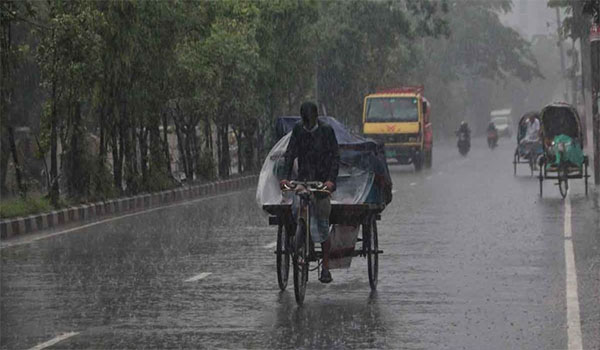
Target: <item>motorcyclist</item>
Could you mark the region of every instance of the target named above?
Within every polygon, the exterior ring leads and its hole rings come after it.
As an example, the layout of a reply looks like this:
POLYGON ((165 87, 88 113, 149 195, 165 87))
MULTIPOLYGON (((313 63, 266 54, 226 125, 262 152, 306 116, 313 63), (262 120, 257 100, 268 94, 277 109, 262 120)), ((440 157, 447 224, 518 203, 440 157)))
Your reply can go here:
POLYGON ((470 139, 470 135, 471 131, 466 121, 462 121, 457 131, 456 132, 457 135, 459 135, 463 133, 467 136, 466 137, 470 139))
POLYGON ((495 144, 497 141, 498 135, 498 131, 494 123, 495 122, 490 121, 487 128, 488 139, 488 143, 494 142, 493 143, 495 144))
MULTIPOLYGON (((294 160, 298 158, 298 170, 297 181, 321 181, 331 193, 335 190, 340 158, 337 140, 333 128, 325 122, 318 120, 318 113, 317 106, 311 102, 304 102, 300 109, 302 121, 294 126, 285 154, 284 177, 279 183, 282 188, 290 185, 289 181, 291 177, 294 160)), ((329 271, 329 256, 331 244, 329 234, 329 217, 331 210, 330 195, 316 192, 311 201, 311 234, 313 242, 322 244, 323 258, 323 268, 319 280, 324 283, 328 283, 333 280, 329 271)), ((296 197, 293 206, 298 206, 296 197)), ((292 211, 296 213, 297 209, 292 211)))

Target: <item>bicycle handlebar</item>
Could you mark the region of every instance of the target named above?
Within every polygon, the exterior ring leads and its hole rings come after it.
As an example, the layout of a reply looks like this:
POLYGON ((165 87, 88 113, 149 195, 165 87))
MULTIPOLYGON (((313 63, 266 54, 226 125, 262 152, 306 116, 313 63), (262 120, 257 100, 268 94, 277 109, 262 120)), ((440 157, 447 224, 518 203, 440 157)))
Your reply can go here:
POLYGON ((331 194, 331 193, 323 183, 319 181, 290 181, 290 186, 285 185, 282 189, 284 191, 296 191, 299 186, 311 192, 320 192, 324 193, 331 194))

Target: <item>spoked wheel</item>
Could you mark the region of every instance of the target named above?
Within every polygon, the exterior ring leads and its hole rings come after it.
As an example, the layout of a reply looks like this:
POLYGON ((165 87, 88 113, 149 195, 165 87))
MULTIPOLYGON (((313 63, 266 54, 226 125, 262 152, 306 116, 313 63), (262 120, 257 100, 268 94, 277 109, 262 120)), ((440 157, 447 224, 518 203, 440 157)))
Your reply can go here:
POLYGON ((277 240, 277 248, 276 252, 277 258, 277 278, 279 287, 283 292, 287 286, 289 273, 290 259, 289 235, 287 227, 280 223, 278 227, 277 240))
POLYGON ((528 161, 531 173, 531 176, 535 175, 534 174, 536 158, 534 154, 531 151, 528 156, 528 161))
POLYGON ((567 165, 563 163, 559 166, 558 173, 558 184, 561 195, 564 199, 566 197, 568 190, 568 172, 567 165))
POLYGON ((588 162, 589 164, 588 158, 589 157, 585 156, 584 161, 584 178, 585 188, 585 192, 586 198, 588 195, 588 176, 589 178, 588 171, 588 162))
POLYGON ((369 220, 369 229, 367 229, 367 238, 366 236, 367 248, 368 272, 369 282, 372 290, 376 290, 377 286, 378 276, 378 234, 377 230, 376 219, 373 215, 369 220))
POLYGON ((542 157, 541 156, 539 163, 539 181, 540 197, 544 196, 543 195, 543 185, 544 173, 543 169, 545 168, 545 159, 542 157))
POLYGON ((294 244, 296 245, 293 256, 293 264, 294 286, 295 298, 298 305, 302 305, 304 300, 309 269, 308 252, 308 244, 306 244, 307 235, 306 234, 306 223, 302 220, 300 220, 296 230, 295 242, 303 242, 300 244, 294 244), (300 234, 304 239, 296 239, 300 234))
POLYGON ((376 290, 378 277, 378 236, 375 216, 368 216, 363 224, 363 252, 367 257, 369 283, 372 290, 376 290))

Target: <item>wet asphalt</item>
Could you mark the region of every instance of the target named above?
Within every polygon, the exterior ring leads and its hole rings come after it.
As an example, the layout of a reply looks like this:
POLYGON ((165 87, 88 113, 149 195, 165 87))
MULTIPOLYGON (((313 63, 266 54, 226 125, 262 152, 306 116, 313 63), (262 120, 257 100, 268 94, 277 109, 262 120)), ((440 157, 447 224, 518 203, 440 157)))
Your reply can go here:
MULTIPOLYGON (((103 223, 45 239, 4 242, 1 252, 0 319, 0 349, 30 349, 61 334, 77 332, 49 348, 53 349, 182 349, 243 348, 266 349, 308 348, 479 349, 568 349, 564 221, 566 205, 550 179, 544 186, 544 197, 540 199, 537 178, 531 177, 527 165, 521 165, 514 177, 512 166, 513 140, 501 139, 498 149, 488 150, 484 139, 475 139, 468 157, 461 157, 452 143, 435 145, 433 169, 416 174, 410 166, 390 164, 394 187, 394 198, 379 222, 379 247, 385 252, 380 258, 378 291, 370 292, 365 259, 357 257, 348 270, 332 270, 334 283, 321 285, 314 272, 310 277, 304 306, 299 308, 295 303, 291 279, 287 291, 280 292, 276 281, 274 246, 276 230, 254 201, 254 190, 243 191, 103 223)), ((600 200, 596 191, 585 197, 582 181, 571 182, 570 198, 583 349, 600 349, 600 200)))

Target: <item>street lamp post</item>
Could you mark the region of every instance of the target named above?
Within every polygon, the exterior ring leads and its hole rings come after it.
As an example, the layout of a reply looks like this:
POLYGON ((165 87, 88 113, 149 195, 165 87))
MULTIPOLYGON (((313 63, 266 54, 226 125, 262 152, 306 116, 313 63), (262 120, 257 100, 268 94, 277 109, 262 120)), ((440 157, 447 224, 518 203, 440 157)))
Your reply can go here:
POLYGON ((593 138, 594 172, 594 183, 599 186, 600 182, 600 115, 598 107, 600 95, 600 0, 597 0, 593 23, 590 29, 590 37, 592 72, 592 91, 593 131, 593 138))

